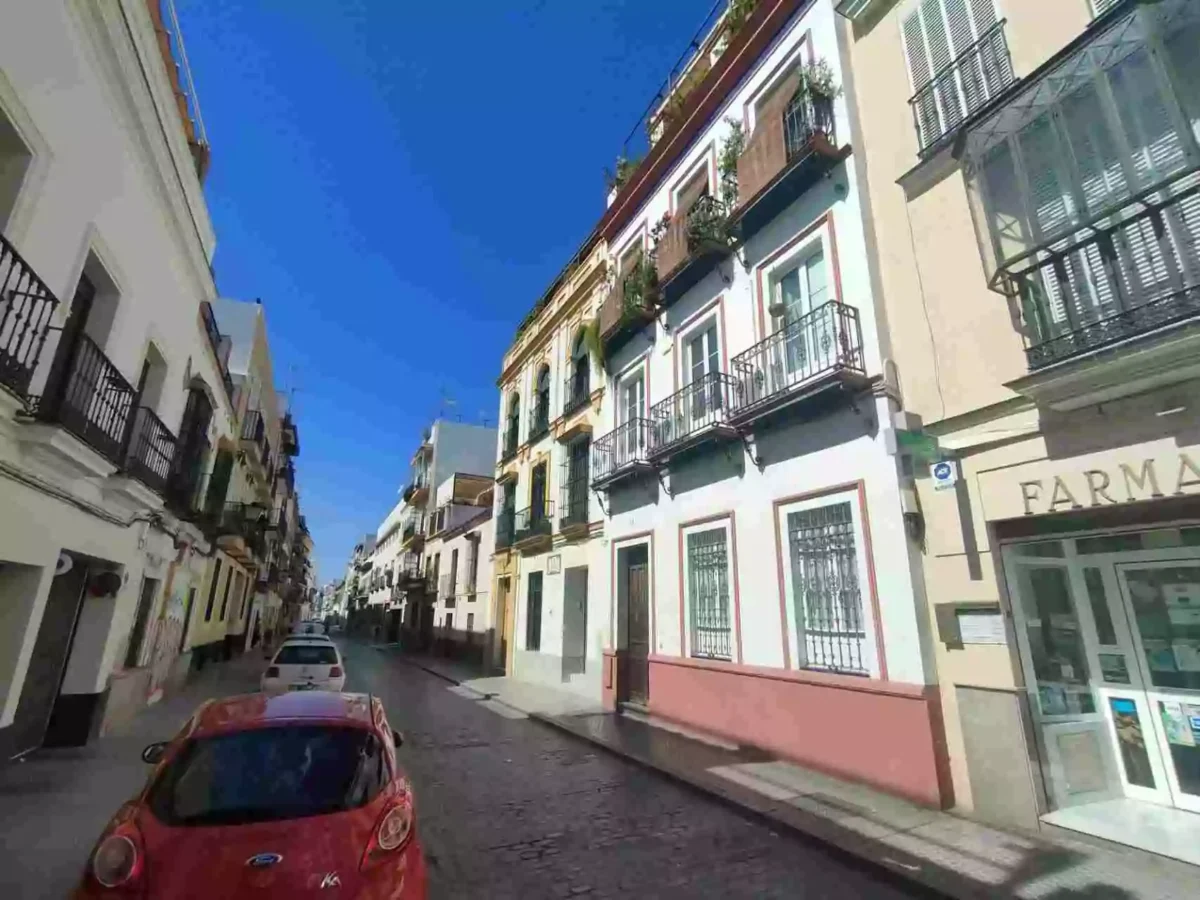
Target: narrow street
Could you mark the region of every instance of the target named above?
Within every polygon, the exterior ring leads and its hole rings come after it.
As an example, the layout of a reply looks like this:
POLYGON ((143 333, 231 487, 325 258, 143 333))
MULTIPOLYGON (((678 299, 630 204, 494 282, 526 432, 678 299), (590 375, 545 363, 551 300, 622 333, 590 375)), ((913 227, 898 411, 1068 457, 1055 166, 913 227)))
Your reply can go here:
MULTIPOLYGON (((449 684, 386 653, 345 642, 349 690, 374 692, 383 698, 393 725, 406 734, 402 758, 416 784, 420 830, 430 862, 432 898, 668 897, 885 897, 910 896, 816 847, 771 829, 664 779, 536 723, 504 714, 458 694, 449 684)), ((23 898, 61 897, 68 891, 100 826, 120 801, 146 777, 138 756, 141 743, 167 734, 203 696, 252 689, 259 660, 244 659, 212 672, 189 691, 143 713, 130 736, 107 738, 84 750, 43 752, 0 773, 0 805, 5 809, 0 866, 0 896, 23 898)))

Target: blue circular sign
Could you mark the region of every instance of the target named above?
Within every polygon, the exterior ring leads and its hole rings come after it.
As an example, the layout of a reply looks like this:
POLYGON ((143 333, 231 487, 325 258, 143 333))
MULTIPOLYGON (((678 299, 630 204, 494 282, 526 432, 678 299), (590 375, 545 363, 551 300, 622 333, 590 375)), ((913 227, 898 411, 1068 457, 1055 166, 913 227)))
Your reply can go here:
POLYGON ((933 475, 936 479, 943 480, 949 479, 952 475, 952 468, 949 462, 942 461, 934 465, 933 470, 933 475))

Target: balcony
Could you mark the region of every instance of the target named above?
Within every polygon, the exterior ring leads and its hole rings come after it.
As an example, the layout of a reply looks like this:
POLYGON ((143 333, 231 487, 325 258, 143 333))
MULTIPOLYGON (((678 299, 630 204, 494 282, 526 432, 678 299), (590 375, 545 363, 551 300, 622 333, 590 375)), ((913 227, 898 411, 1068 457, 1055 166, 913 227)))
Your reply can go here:
POLYGON ((424 545, 425 539, 425 526, 423 522, 411 521, 405 524, 402 533, 402 547, 406 550, 411 550, 418 551, 424 545))
POLYGON ((941 149, 970 115, 984 106, 1012 83, 1015 78, 1005 36, 1006 20, 1000 20, 987 29, 979 39, 933 76, 909 101, 922 157, 927 157, 941 149))
POLYGON ((651 420, 644 418, 632 418, 594 442, 591 454, 591 485, 593 489, 607 489, 622 480, 640 475, 652 469, 647 454, 649 449, 652 430, 651 420))
POLYGON ((297 427, 290 413, 287 413, 284 417, 281 423, 281 433, 280 437, 282 453, 288 456, 295 456, 299 454, 300 450, 297 427))
POLYGON ((801 88, 793 95, 783 112, 768 112, 749 137, 737 165, 738 201, 728 220, 729 232, 742 241, 747 240, 780 214, 793 202, 842 160, 844 154, 836 148, 832 99, 809 94, 801 88))
POLYGON ((218 327, 210 304, 206 301, 201 303, 201 314, 206 336, 213 354, 218 364, 227 397, 232 402, 234 394, 234 386, 222 353, 222 343, 223 339, 218 327))
POLYGON ((425 475, 422 474, 417 476, 407 485, 403 494, 403 500, 413 506, 424 506, 428 499, 429 495, 429 491, 427 479, 425 475))
POLYGON ((581 370, 582 374, 574 373, 564 380, 564 401, 562 415, 564 419, 587 406, 590 400, 589 380, 587 368, 588 362, 584 359, 581 370))
POLYGON ((501 509, 496 518, 495 531, 495 547, 497 551, 509 549, 513 543, 514 536, 515 514, 512 509, 501 509))
POLYGON ((668 306, 679 299, 714 269, 719 262, 731 253, 730 239, 726 227, 726 210, 719 200, 706 194, 701 196, 686 213, 671 220, 657 247, 656 254, 656 268, 663 306, 668 306))
POLYGON ((549 405, 548 395, 536 404, 530 415, 527 440, 531 445, 549 433, 550 426, 549 405))
POLYGON ((160 495, 166 495, 176 448, 176 439, 152 410, 142 406, 135 413, 129 449, 124 468, 126 472, 160 495))
POLYGON ((57 298, 2 234, 0 234, 0 383, 28 402, 28 390, 49 330, 49 325, 58 307, 57 298))
POLYGON ((1154 3, 1120 3, 1059 52, 965 123, 954 146, 962 161, 975 228, 990 286, 1007 297, 1008 310, 1024 340, 1028 373, 1005 385, 1044 407, 1068 411, 1200 377, 1200 160, 1194 139, 1200 118, 1193 101, 1200 92, 1200 71, 1195 64, 1200 5, 1189 0, 1160 0, 1154 3))
POLYGON ((651 441, 647 456, 652 460, 665 459, 712 440, 726 439, 735 435, 735 431, 728 421, 732 401, 736 394, 734 379, 726 373, 714 372, 696 379, 690 384, 650 408, 651 441))
POLYGON ((44 394, 31 400, 30 405, 38 419, 60 425, 117 466, 123 465, 127 437, 137 397, 134 389, 91 338, 81 332, 72 338, 64 336, 63 341, 74 346, 61 346, 52 366, 44 394))
POLYGON ((554 503, 548 499, 516 512, 514 522, 513 548, 523 552, 537 552, 544 549, 548 549, 551 543, 552 524, 554 513, 554 503))
POLYGON ((563 465, 564 479, 560 493, 560 506, 559 531, 567 540, 587 535, 589 529, 589 488, 586 472, 571 477, 569 462, 563 465))
POLYGON ((244 565, 250 565, 265 556, 265 543, 264 536, 266 517, 266 509, 255 505, 240 503, 226 503, 220 513, 219 519, 215 527, 217 546, 244 565))
POLYGON ((599 328, 601 340, 606 354, 611 354, 656 317, 661 300, 657 280, 657 272, 653 263, 642 257, 631 271, 618 280, 602 304, 599 315, 599 328))
POLYGON ((731 367, 736 384, 735 404, 728 420, 737 426, 747 425, 795 404, 817 402, 817 398, 836 399, 842 389, 858 390, 867 384, 861 328, 857 308, 835 301, 831 301, 784 325, 764 340, 732 358, 731 367))
POLYGON ((210 447, 203 432, 186 433, 186 429, 177 442, 165 491, 166 504, 171 510, 184 519, 191 519, 197 517, 199 490, 204 471, 204 463, 210 447))
POLYGON ((241 447, 245 452, 246 460, 255 479, 262 483, 267 480, 267 467, 270 454, 269 443, 267 439, 265 419, 260 411, 254 410, 247 412, 243 419, 240 437, 241 447))

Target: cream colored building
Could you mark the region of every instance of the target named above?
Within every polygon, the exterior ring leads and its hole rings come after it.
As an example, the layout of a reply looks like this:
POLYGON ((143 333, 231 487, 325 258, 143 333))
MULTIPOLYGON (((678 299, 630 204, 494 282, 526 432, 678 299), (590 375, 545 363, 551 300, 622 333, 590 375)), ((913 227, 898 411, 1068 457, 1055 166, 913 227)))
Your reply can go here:
POLYGON ((907 415, 898 416, 896 438, 917 476, 926 583, 956 806, 981 818, 1030 827, 1047 822, 1200 862, 1200 512, 1200 53, 1200 2, 1092 0, 843 0, 841 38, 853 65, 846 87, 862 142, 855 157, 865 182, 877 296, 884 298, 894 381, 907 415))
POLYGON ((604 515, 590 489, 590 444, 604 392, 603 374, 586 333, 604 299, 607 268, 606 245, 593 234, 523 322, 505 357, 499 382, 501 427, 496 482, 495 552, 492 562, 492 617, 499 639, 493 643, 493 665, 520 679, 561 686, 599 698, 604 645, 607 638, 607 548, 603 545, 604 515))

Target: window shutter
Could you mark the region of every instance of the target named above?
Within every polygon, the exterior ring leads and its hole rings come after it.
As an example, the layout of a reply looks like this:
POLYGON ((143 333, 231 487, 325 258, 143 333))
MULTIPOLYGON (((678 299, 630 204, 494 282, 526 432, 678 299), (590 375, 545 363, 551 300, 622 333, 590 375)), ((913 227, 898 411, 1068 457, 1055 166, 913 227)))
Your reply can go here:
POLYGON ((936 99, 932 90, 921 92, 929 83, 933 74, 923 35, 919 9, 914 11, 903 21, 902 32, 912 86, 915 94, 919 94, 915 102, 915 112, 917 123, 919 144, 923 147, 932 142, 941 132, 936 99))
POLYGON ((1180 136, 1172 123, 1165 100, 1156 79, 1147 52, 1143 49, 1131 54, 1108 73, 1113 89, 1118 109, 1134 158, 1134 165, 1141 187, 1148 186, 1171 174, 1182 166, 1185 160, 1180 136))
POLYGON ((1094 13, 1094 17, 1098 18, 1121 1, 1119 0, 1092 0, 1092 5, 1094 13))

